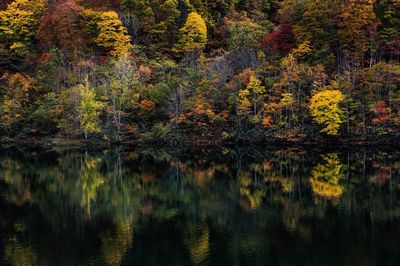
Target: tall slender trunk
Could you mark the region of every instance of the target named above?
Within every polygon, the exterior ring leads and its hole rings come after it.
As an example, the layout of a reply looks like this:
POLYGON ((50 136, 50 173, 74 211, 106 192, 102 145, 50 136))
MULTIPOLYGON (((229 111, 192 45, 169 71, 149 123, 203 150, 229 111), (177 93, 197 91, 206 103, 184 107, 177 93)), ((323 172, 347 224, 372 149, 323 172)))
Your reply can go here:
POLYGON ((365 112, 365 108, 364 103, 362 103, 361 108, 362 108, 362 112, 363 126, 363 135, 366 136, 366 123, 365 112))

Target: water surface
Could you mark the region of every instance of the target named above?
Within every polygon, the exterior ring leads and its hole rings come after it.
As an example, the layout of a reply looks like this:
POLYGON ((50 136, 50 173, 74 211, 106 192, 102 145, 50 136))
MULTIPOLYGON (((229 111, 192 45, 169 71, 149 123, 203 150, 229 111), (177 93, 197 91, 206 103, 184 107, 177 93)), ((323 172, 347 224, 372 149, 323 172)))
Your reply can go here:
POLYGON ((400 265, 400 152, 375 149, 308 150, 303 148, 284 148, 274 149, 249 147, 245 148, 198 149, 150 149, 93 151, 75 150, 29 150, 21 148, 1 149, 0 160, 0 264, 9 265, 400 265))

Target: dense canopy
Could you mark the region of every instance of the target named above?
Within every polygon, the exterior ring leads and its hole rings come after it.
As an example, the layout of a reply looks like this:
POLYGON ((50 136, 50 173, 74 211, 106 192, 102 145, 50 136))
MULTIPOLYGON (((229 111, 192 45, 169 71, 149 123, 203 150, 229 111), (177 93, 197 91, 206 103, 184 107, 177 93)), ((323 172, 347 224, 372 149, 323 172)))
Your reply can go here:
POLYGON ((58 138, 100 140, 108 143, 135 140, 147 141, 204 140, 240 142, 284 141, 293 142, 355 139, 360 140, 387 140, 399 137, 400 117, 400 0, 370 0, 366 1, 346 0, 237 0, 233 1, 219 0, 57 0, 7 0, 0 3, 0 136, 2 141, 41 139, 45 137, 58 138))

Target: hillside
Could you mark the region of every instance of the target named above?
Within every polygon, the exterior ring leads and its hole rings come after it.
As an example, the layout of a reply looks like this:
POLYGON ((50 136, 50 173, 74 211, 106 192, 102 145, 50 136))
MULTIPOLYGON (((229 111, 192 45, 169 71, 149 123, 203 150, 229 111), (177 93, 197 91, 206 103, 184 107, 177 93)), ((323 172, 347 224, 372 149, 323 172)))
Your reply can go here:
POLYGON ((400 0, 200 0, 1 0, 0 5, 0 137, 3 142, 55 139, 87 140, 111 143, 148 141, 287 142, 357 142, 398 141, 400 137, 400 0))

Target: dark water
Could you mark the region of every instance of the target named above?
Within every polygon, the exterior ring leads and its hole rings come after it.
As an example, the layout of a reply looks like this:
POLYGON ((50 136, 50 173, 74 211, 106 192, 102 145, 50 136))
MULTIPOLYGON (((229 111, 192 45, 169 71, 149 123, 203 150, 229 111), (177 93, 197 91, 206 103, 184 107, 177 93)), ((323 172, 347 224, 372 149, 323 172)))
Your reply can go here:
POLYGON ((246 149, 193 150, 163 149, 114 150, 104 151, 35 151, 15 148, 1 149, 0 158, 0 264, 5 265, 400 265, 400 153, 373 149, 341 150, 271 149, 250 147, 246 149))

